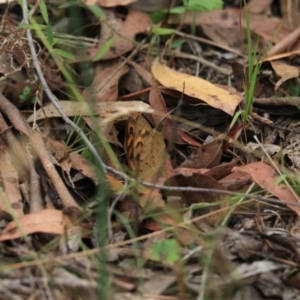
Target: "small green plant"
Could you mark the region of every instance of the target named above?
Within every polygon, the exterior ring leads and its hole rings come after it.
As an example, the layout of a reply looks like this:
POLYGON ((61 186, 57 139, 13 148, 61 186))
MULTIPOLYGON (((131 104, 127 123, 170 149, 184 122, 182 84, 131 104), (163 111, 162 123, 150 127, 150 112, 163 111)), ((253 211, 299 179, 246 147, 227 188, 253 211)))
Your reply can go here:
MULTIPOLYGON (((247 35, 247 39, 248 45, 247 43, 248 65, 248 77, 245 83, 245 110, 243 111, 242 118, 244 122, 248 119, 249 115, 251 115, 252 111, 253 102, 255 87, 257 80, 258 74, 261 68, 262 64, 264 60, 267 56, 270 48, 272 44, 272 41, 269 43, 267 48, 259 60, 257 56, 258 44, 258 39, 253 52, 253 48, 251 34, 251 30, 249 16, 247 8, 247 4, 245 0, 244 0, 245 14, 247 35)), ((277 36, 281 28, 280 26, 275 33, 273 39, 277 36)))
POLYGON ((32 102, 30 103, 34 103, 34 97, 31 98, 33 99, 29 99, 29 97, 31 93, 31 88, 29 86, 25 86, 23 90, 21 95, 19 95, 19 98, 22 103, 27 102, 29 100, 32 102))
POLYGON ((149 255, 152 260, 162 262, 170 266, 172 266, 177 262, 178 262, 181 257, 181 252, 182 252, 180 247, 175 239, 170 239, 168 240, 164 240, 156 242, 150 249, 149 251, 149 255))
POLYGON ((262 62, 261 64, 260 62, 256 63, 257 59, 257 54, 256 54, 258 47, 258 40, 257 42, 254 51, 253 50, 251 32, 249 17, 248 11, 247 8, 246 1, 244 0, 245 11, 245 15, 247 27, 247 41, 248 63, 248 72, 246 82, 244 83, 245 95, 245 109, 242 115, 243 120, 245 123, 249 116, 252 112, 253 102, 255 87, 259 71, 261 67, 262 62))
POLYGON ((31 91, 30 87, 26 86, 25 86, 23 90, 21 95, 19 97, 22 102, 25 102, 27 99, 31 91))

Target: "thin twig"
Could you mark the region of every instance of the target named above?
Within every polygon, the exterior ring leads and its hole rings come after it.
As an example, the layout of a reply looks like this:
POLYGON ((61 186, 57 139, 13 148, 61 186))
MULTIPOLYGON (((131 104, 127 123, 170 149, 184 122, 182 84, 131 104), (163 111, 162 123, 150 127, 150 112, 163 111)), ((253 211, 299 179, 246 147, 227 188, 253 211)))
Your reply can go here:
POLYGON ((253 103, 264 105, 277 106, 295 106, 299 107, 300 105, 300 97, 272 97, 268 98, 255 98, 253 99, 253 103))

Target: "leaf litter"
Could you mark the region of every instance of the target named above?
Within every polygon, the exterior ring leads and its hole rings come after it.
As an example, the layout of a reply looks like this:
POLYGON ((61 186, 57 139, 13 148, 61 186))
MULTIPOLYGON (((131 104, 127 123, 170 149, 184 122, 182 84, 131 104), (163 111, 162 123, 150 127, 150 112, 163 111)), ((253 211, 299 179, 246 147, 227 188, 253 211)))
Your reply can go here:
POLYGON ((81 23, 67 12, 69 3, 58 5, 41 2, 35 9, 33 17, 40 21, 32 26, 33 42, 26 35, 26 28, 18 23, 23 17, 16 2, 8 8, 4 2, 0 31, 1 40, 0 151, 0 245, 1 295, 2 299, 27 299, 33 295, 37 299, 242 299, 299 299, 299 160, 299 59, 298 43, 299 10, 297 6, 289 8, 286 1, 247 1, 249 29, 244 6, 224 0, 225 8, 194 13, 195 5, 179 6, 181 1, 174 1, 172 10, 163 0, 159 9, 155 3, 139 1, 110 1, 85 1, 78 12, 85 22, 81 23), (249 64, 247 30, 251 31, 253 63, 262 63, 257 76, 248 73, 249 64), (34 43, 43 75, 53 99, 36 73, 29 44, 34 43), (248 91, 250 81, 254 87, 253 103, 248 118, 242 118, 246 103, 242 93, 248 91), (161 8, 162 23, 151 32, 157 11, 161 8), (75 129, 74 122, 92 144, 86 144, 75 129), (67 118, 67 123, 56 107, 57 103, 67 118), (104 162, 99 165, 94 149, 104 162))

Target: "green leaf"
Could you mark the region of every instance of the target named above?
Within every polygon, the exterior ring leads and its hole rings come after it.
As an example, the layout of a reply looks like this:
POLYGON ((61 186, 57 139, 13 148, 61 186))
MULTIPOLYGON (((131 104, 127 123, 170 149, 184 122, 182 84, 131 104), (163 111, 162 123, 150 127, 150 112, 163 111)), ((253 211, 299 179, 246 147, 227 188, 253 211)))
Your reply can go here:
POLYGON ((67 2, 57 7, 60 9, 66 8, 76 5, 80 3, 78 0, 73 0, 75 1, 70 0, 72 1, 67 1, 67 2))
POLYGON ((110 38, 110 39, 106 41, 106 42, 99 50, 95 56, 93 60, 94 61, 100 60, 108 51, 115 41, 115 38, 110 38))
POLYGON ((51 46, 53 46, 54 42, 53 41, 53 35, 52 28, 51 24, 48 24, 47 29, 47 33, 46 31, 47 38, 51 46))
POLYGON ((102 9, 98 6, 92 5, 87 5, 86 7, 97 17, 100 19, 103 19, 104 18, 104 14, 102 9))
POLYGON ((180 259, 182 250, 175 239, 168 239, 170 240, 165 240, 156 242, 149 250, 149 254, 151 259, 157 261, 161 261, 166 263, 169 265, 173 265, 180 259))
POLYGON ((42 16, 46 24, 49 25, 49 18, 47 9, 46 5, 44 1, 40 1, 39 5, 42 16))
MULTIPOLYGON (((153 22, 154 23, 158 23, 162 21, 166 16, 168 14, 168 10, 164 9, 159 11, 151 13, 151 18, 153 22)), ((169 12, 173 14, 182 14, 186 12, 186 8, 182 6, 177 6, 179 7, 175 7, 171 8, 169 12)))
POLYGON ((151 15, 152 22, 155 24, 155 23, 159 23, 160 22, 164 19, 167 14, 167 12, 165 11, 156 11, 158 12, 153 12, 151 15))
POLYGON ((19 100, 20 98, 21 102, 23 102, 27 101, 27 99, 31 92, 31 88, 29 86, 25 86, 23 90, 21 95, 19 95, 19 100))
POLYGON ((156 27, 152 28, 152 33, 159 35, 167 35, 174 34, 175 32, 175 30, 170 28, 165 28, 156 27))
POLYGON ((179 47, 185 43, 187 41, 184 39, 179 39, 175 41, 174 41, 171 46, 172 49, 175 49, 179 47))
POLYGON ((61 43, 59 39, 53 39, 52 45, 51 46, 53 47, 58 44, 64 44, 62 43, 61 43))
POLYGON ((202 1, 196 0, 184 0, 184 4, 186 7, 186 9, 193 11, 209 11, 215 9, 222 9, 223 5, 223 1, 221 0, 200 0, 202 1))
POLYGON ((54 49, 55 52, 62 57, 69 59, 74 60, 75 58, 72 54, 60 49, 54 49))
POLYGON ((177 6, 179 7, 174 7, 170 9, 170 13, 175 14, 182 14, 186 12, 186 8, 183 6, 177 6))

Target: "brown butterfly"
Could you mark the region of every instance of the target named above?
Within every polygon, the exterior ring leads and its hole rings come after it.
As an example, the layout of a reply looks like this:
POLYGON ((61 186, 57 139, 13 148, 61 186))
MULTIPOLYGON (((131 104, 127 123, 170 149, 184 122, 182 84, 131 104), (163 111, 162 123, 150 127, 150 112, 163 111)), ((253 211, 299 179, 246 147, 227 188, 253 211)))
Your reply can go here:
POLYGON ((161 133, 151 127, 147 120, 140 114, 136 119, 129 117, 127 123, 126 129, 125 144, 124 146, 127 157, 129 169, 141 180, 154 183, 161 177, 166 177, 167 173, 167 170, 165 166, 166 159, 168 159, 168 155, 163 137, 161 133))

